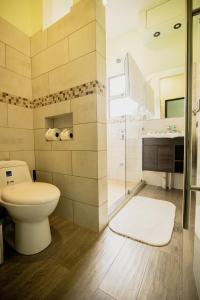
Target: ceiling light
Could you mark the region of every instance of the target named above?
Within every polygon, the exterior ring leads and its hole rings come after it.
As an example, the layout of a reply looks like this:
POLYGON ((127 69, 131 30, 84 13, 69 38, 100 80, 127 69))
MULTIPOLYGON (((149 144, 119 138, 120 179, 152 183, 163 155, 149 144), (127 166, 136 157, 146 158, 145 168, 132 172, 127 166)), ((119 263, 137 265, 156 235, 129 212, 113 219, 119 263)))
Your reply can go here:
POLYGON ((154 33, 153 36, 156 37, 160 36, 161 33, 158 31, 154 33))
POLYGON ((183 25, 181 23, 177 23, 173 26, 174 29, 178 29, 183 25))
POLYGON ((104 6, 106 6, 108 4, 108 0, 102 0, 104 6))

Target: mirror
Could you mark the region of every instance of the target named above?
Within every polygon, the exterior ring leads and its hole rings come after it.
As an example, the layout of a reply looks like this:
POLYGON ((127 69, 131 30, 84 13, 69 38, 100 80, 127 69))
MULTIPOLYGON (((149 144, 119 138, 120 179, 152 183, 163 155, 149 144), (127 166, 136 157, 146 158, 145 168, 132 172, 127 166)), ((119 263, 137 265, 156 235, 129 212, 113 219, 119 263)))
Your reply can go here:
MULTIPOLYGON (((147 0, 142 6, 142 2, 134 11, 136 21, 131 23, 133 16, 131 11, 129 28, 125 28, 126 24, 120 27, 114 26, 116 19, 112 19, 113 11, 116 7, 113 0, 109 3, 108 7, 110 10, 109 18, 107 18, 108 27, 107 38, 107 72, 108 78, 112 78, 124 74, 126 82, 122 85, 134 88, 129 94, 131 100, 138 105, 131 103, 125 105, 128 110, 131 104, 130 115, 140 120, 148 119, 175 118, 184 117, 184 111, 185 81, 184 75, 185 71, 185 2, 181 0, 175 0, 161 1, 152 0, 150 4, 147 0), (130 59, 127 66, 127 54, 130 59), (128 77, 126 72, 128 69, 128 77)), ((119 83, 115 86, 119 94, 123 94, 121 98, 121 104, 118 96, 118 113, 122 112, 124 91, 118 89, 122 87, 119 83)), ((111 101, 108 95, 109 112, 111 116, 117 102, 111 101)), ((113 89, 109 85, 112 80, 108 79, 108 91, 113 89)), ((129 13, 127 10, 127 21, 129 13)))
POLYGON ((149 98, 147 95, 147 100, 152 102, 151 105, 154 110, 152 110, 152 118, 157 118, 184 117, 184 104, 185 84, 185 80, 184 73, 181 67, 177 69, 169 70, 162 73, 153 74, 150 79, 147 83, 147 85, 150 85, 153 92, 153 97, 149 98), (167 110, 170 106, 171 113, 167 112, 167 110), (176 99, 182 99, 180 100, 175 102, 176 99), (175 110, 172 112, 173 108, 175 110))

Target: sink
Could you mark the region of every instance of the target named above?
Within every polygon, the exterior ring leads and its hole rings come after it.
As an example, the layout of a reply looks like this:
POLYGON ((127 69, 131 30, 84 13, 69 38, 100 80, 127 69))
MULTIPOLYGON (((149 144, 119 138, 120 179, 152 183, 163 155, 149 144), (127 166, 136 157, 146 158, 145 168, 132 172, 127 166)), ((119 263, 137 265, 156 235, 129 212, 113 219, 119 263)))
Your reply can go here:
POLYGON ((171 138, 184 137, 184 133, 182 132, 148 132, 147 134, 143 135, 143 138, 151 138, 149 137, 154 138, 171 138))

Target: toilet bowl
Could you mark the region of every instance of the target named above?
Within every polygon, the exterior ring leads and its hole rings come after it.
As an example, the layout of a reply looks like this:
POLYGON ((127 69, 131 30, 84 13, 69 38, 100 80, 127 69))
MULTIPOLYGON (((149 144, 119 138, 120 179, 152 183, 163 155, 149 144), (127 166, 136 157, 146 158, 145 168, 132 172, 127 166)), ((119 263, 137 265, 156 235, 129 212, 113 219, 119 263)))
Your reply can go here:
POLYGON ((60 192, 58 188, 51 184, 38 182, 32 182, 29 170, 27 165, 25 162, 15 161, 0 161, 0 188, 1 192, 0 197, 0 205, 4 206, 7 210, 15 225, 15 234, 14 247, 19 253, 29 255, 37 253, 46 248, 51 242, 51 235, 48 216, 53 212, 57 205, 60 197, 60 192))

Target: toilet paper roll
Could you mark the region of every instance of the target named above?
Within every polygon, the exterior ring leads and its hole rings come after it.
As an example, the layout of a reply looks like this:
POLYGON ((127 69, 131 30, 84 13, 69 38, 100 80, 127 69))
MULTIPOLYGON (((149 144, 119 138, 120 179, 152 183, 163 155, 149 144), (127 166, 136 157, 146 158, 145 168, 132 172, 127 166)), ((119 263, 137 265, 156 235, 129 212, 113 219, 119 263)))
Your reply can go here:
POLYGON ((71 129, 64 129, 60 134, 60 138, 62 141, 67 140, 69 140, 73 138, 73 134, 71 129))
POLYGON ((57 128, 49 128, 46 133, 45 136, 46 140, 49 141, 56 141, 60 140, 60 130, 57 128))

